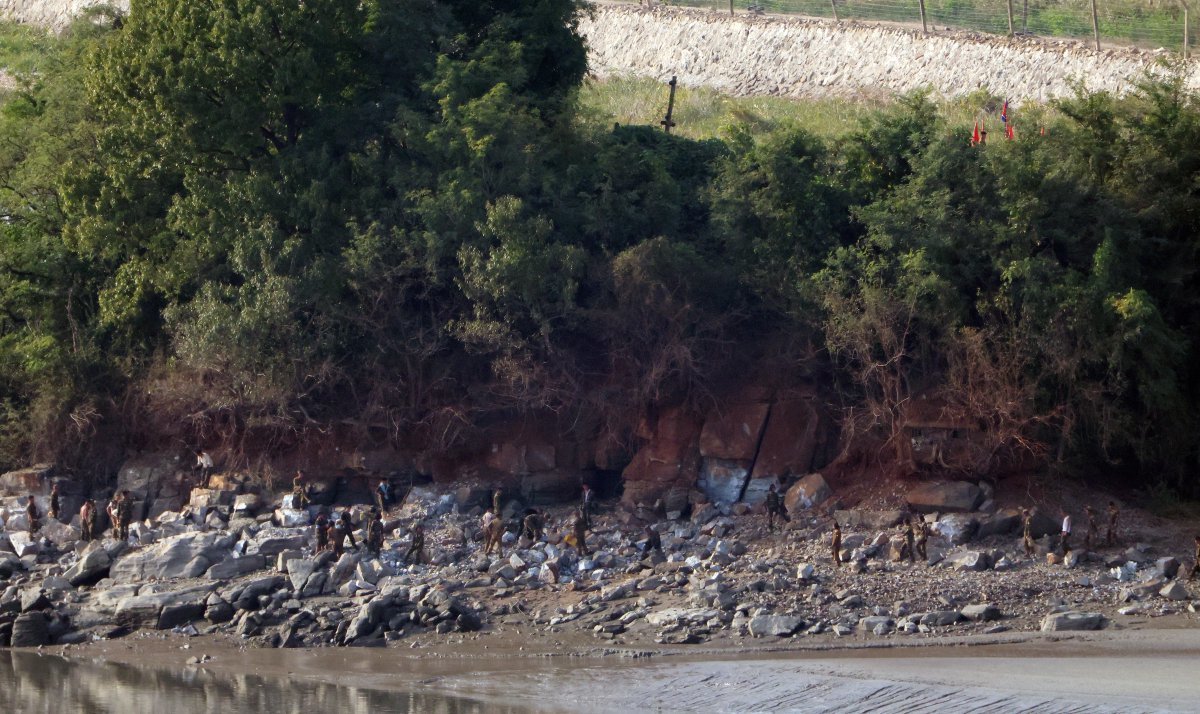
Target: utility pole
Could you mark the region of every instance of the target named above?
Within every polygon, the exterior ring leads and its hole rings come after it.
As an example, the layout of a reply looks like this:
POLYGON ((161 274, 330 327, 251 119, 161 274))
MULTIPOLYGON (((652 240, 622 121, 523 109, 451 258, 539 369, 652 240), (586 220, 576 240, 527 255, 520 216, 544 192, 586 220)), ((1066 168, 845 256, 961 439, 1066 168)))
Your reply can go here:
POLYGON ((672 118, 677 82, 676 76, 673 75, 669 83, 669 99, 667 111, 664 119, 659 123, 663 126, 665 133, 669 134, 671 129, 676 125, 672 118))
POLYGON ((1099 29, 1098 22, 1098 16, 1096 0, 1091 0, 1091 8, 1095 41, 1097 51, 1101 50, 1099 29))
POLYGON ((919 7, 923 33, 928 33, 928 28, 927 23, 925 1, 923 0, 919 0, 919 7))
POLYGON ((832 11, 835 22, 839 21, 839 17, 837 8, 836 4, 836 0, 830 0, 831 4, 832 11))
POLYGON ((1186 0, 1181 0, 1181 4, 1183 8, 1183 38, 1182 55, 1185 60, 1189 58, 1189 6, 1186 0))
POLYGON ((1013 8, 1012 0, 1007 0, 1008 33, 1010 37, 1014 35, 1013 8))

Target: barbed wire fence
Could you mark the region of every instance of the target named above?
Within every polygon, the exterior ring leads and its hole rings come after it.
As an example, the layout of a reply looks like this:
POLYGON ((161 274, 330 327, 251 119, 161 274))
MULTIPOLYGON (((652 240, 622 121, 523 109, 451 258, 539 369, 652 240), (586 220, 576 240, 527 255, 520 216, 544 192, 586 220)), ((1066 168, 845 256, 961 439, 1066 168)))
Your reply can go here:
POLYGON ((1190 0, 669 0, 665 4, 706 8, 718 12, 790 14, 844 21, 849 20, 900 23, 929 31, 966 30, 1001 35, 1034 36, 1083 40, 1099 49, 1106 45, 1134 46, 1146 49, 1166 49, 1188 57, 1195 39, 1190 27, 1190 0))

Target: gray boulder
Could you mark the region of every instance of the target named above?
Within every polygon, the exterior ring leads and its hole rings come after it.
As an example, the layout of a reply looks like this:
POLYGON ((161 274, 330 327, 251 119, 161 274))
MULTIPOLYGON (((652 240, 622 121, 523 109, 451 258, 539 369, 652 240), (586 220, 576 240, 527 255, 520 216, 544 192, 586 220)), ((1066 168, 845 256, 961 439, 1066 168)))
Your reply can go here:
POLYGON ((143 587, 137 595, 123 598, 117 603, 116 614, 117 620, 124 624, 152 623, 156 626, 164 608, 198 604, 202 606, 213 589, 214 585, 200 585, 177 590, 143 593, 148 587, 143 587))
POLYGON ((999 608, 992 604, 974 604, 966 606, 962 609, 961 613, 963 617, 969 620, 977 622, 985 622, 999 619, 1001 615, 999 608))
POLYGON ((11 647, 35 647, 50 644, 50 638, 47 618, 41 611, 23 613, 16 617, 12 627, 11 642, 11 647))
POLYGON ((962 513, 974 511, 983 500, 983 493, 977 485, 963 481, 948 481, 950 482, 931 483, 920 486, 908 493, 906 500, 911 509, 919 513, 948 512, 957 512, 962 513))
POLYGON ((981 571, 990 569, 992 564, 991 556, 988 553, 979 551, 966 551, 953 557, 951 561, 952 567, 958 571, 981 571))
POLYGON ((113 563, 110 570, 111 577, 116 581, 134 582, 156 579, 166 579, 193 576, 194 567, 188 567, 197 556, 201 556, 211 564, 224 560, 233 544, 233 536, 220 533, 208 532, 204 533, 187 533, 168 538, 152 546, 124 554, 113 563))
POLYGON ((312 559, 296 558, 286 562, 287 573, 295 592, 300 594, 305 584, 316 569, 316 563, 312 559))
POLYGON ((270 527, 259 531, 250 542, 247 548, 247 554, 256 554, 268 557, 273 557, 284 551, 291 550, 300 550, 306 545, 308 538, 307 530, 299 528, 280 528, 270 527))
POLYGON ((238 558, 229 558, 211 566, 207 572, 207 577, 212 580, 227 580, 239 577, 261 569, 266 566, 266 558, 262 555, 248 555, 238 558))
POLYGON ((978 530, 978 521, 974 516, 966 514, 950 514, 940 518, 935 525, 936 531, 954 545, 961 545, 971 541, 974 537, 978 530))
POLYGON ((1192 599, 1191 595, 1186 586, 1177 579, 1164 586, 1159 592, 1160 596, 1170 600, 1180 601, 1192 599))
POLYGON ((790 487, 784 495, 784 504, 789 513, 795 514, 802 510, 819 505, 832 497, 833 491, 820 473, 814 473, 805 476, 790 487))
POLYGON ((75 564, 64 573, 64 577, 75 587, 91 583, 107 575, 111 562, 109 555, 103 548, 96 545, 90 545, 75 564))
POLYGON ((768 636, 785 637, 790 636, 804 624, 803 619, 797 616, 779 615, 761 615, 751 619, 749 623, 749 632, 756 637, 764 637, 768 636))
POLYGON ((1075 611, 1055 613, 1048 614, 1044 619, 1041 628, 1043 632, 1068 631, 1099 630, 1104 626, 1104 616, 1099 613, 1087 613, 1075 611))
MULTIPOLYGON (((957 623, 962 617, 958 611, 952 610, 946 610, 926 613, 920 617, 920 624, 931 627, 936 626, 945 626, 957 623)), ((911 619, 916 619, 915 616, 911 619)))

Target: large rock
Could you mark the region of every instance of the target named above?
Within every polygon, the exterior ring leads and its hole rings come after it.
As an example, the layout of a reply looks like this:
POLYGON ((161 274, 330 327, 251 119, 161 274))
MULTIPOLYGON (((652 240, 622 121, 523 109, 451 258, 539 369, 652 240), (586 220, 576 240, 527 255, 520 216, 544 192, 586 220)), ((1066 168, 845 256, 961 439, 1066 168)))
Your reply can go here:
POLYGON ((973 515, 965 514, 949 514, 939 519, 934 526, 935 531, 948 540, 952 545, 961 545, 971 541, 975 536, 978 530, 978 521, 973 515))
POLYGON ((305 529, 265 528, 256 534, 249 544, 247 554, 257 554, 269 557, 273 557, 286 550, 298 550, 303 548, 308 540, 308 533, 305 529))
POLYGON ((855 510, 838 510, 834 513, 836 519, 843 529, 880 529, 889 528, 902 522, 906 515, 901 511, 895 510, 881 511, 855 510))
POLYGON ((23 496, 33 493, 40 493, 48 490, 49 484, 54 472, 54 466, 50 464, 41 464, 5 473, 0 476, 0 494, 23 496))
POLYGON ((233 604, 239 610, 257 611, 260 607, 259 598, 265 595, 269 595, 283 587, 290 586, 290 582, 282 576, 275 575, 251 581, 243 588, 233 604))
POLYGON ((962 616, 969 620, 977 622, 983 622, 997 620, 1001 617, 1001 612, 997 606, 989 603, 983 604, 975 604, 964 607, 961 612, 962 616))
POLYGON ((723 409, 712 409, 706 418, 700 436, 699 446, 701 455, 707 459, 736 460, 752 461, 757 453, 764 425, 770 407, 767 403, 734 404, 723 409))
POLYGON ((740 499, 748 477, 750 463, 746 461, 737 461, 712 458, 704 458, 700 473, 699 487, 709 498, 713 503, 734 503, 740 499))
POLYGON ((524 499, 532 505, 549 505, 577 500, 580 492, 580 477, 578 472, 565 469, 552 469, 529 474, 522 477, 520 481, 520 490, 524 499))
POLYGON ((287 573, 295 592, 300 593, 305 584, 316 569, 316 562, 311 559, 298 558, 287 561, 287 573))
POLYGON ((1164 586, 1159 592, 1160 596, 1170 600, 1188 600, 1192 599, 1190 592, 1184 584, 1177 580, 1175 580, 1164 586))
POLYGON ((195 576, 189 565, 199 555, 210 564, 220 562, 226 558, 234 542, 234 536, 213 532, 201 533, 187 533, 167 538, 149 547, 127 553, 116 559, 110 570, 111 577, 120 582, 138 582, 151 579, 164 579, 195 576))
POLYGON ((1021 526, 1021 516, 1019 511, 1012 509, 1006 509, 980 518, 977 537, 984 538, 994 535, 1009 535, 1019 531, 1021 526))
POLYGON ((983 499, 982 490, 975 484, 963 481, 950 481, 925 484, 910 491, 906 497, 907 502, 912 510, 921 513, 944 512, 973 512, 983 499))
POLYGON ((207 577, 212 580, 227 580, 239 577, 261 569, 266 566, 266 557, 260 554, 248 555, 237 558, 228 558, 211 566, 207 572, 207 577))
POLYGON ((64 577, 75 587, 93 583, 107 575, 111 564, 111 559, 106 551, 96 544, 90 544, 75 564, 64 573, 64 577))
POLYGON ((990 569, 992 565, 992 560, 989 554, 981 551, 967 551, 952 557, 950 562, 955 570, 960 571, 981 571, 990 569))
POLYGON ((1104 627, 1104 616, 1099 613, 1087 613, 1075 611, 1069 611, 1060 613, 1051 613, 1044 618, 1041 629, 1044 632, 1090 630, 1098 630, 1104 627))
POLYGON ((651 504, 671 489, 677 487, 692 488, 699 473, 700 458, 698 443, 701 426, 700 418, 681 407, 675 407, 662 411, 653 421, 653 425, 643 424, 637 434, 647 442, 636 453, 622 475, 625 486, 623 498, 630 505, 640 502, 651 504))
POLYGON ((761 615, 751 619, 749 623, 750 634, 756 637, 774 636, 779 637, 785 637, 790 636, 800 628, 804 623, 803 619, 797 616, 779 615, 761 615))
POLYGON ((50 644, 50 639, 47 618, 41 611, 23 613, 15 618, 12 629, 11 642, 11 647, 37 647, 50 644))
POLYGON ((160 453, 137 456, 125 462, 118 471, 117 490, 125 490, 152 495, 157 493, 161 485, 172 480, 179 466, 179 462, 174 454, 164 454, 160 453))
POLYGON ((809 473, 814 466, 814 460, 822 435, 820 414, 812 400, 804 399, 794 399, 775 403, 771 407, 752 473, 752 480, 770 480, 780 476, 809 473))
POLYGON ((784 504, 790 514, 795 514, 805 509, 820 505, 832 497, 833 492, 821 474, 813 473, 805 476, 789 488, 784 496, 784 504))
MULTIPOLYGON (((274 510, 274 522, 279 526, 285 528, 293 528, 307 526, 312 523, 312 518, 310 512, 306 509, 297 509, 284 507, 274 510)), ((285 498, 285 502, 290 496, 285 498)))
POLYGON ((140 588, 137 595, 124 597, 117 602, 115 613, 117 620, 123 624, 135 624, 152 623, 157 626, 163 609, 169 607, 200 606, 200 612, 203 612, 203 605, 216 585, 199 585, 181 589, 158 592, 145 592, 154 589, 147 586, 140 588))
POLYGON ((215 508, 221 506, 232 506, 235 495, 233 491, 213 489, 196 488, 191 491, 189 499, 189 506, 194 509, 200 509, 215 508))
POLYGON ((26 531, 18 531, 10 534, 9 538, 13 551, 18 558, 23 558, 29 555, 35 555, 41 552, 41 543, 35 538, 30 538, 26 531))

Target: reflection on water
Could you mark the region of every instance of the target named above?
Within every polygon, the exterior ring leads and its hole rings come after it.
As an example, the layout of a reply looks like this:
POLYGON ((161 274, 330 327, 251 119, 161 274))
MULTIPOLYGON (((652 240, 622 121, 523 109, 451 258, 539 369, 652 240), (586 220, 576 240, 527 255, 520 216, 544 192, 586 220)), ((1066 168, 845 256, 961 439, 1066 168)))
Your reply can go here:
POLYGON ((214 714, 261 712, 265 714, 313 714, 332 711, 339 714, 396 713, 471 714, 487 712, 522 713, 530 710, 435 693, 388 691, 294 679, 270 678, 247 674, 220 674, 196 666, 173 670, 140 667, 97 660, 80 660, 0 649, 0 711, 17 713, 100 712, 175 714, 210 712, 214 714))

